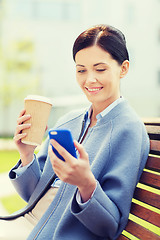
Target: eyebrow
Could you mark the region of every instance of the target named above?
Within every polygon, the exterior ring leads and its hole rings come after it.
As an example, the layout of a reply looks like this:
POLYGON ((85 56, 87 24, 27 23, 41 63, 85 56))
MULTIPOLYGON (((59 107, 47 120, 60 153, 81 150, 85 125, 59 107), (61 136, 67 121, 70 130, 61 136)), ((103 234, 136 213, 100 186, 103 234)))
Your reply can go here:
POLYGON ((76 68, 77 66, 84 67, 86 66, 80 64, 76 64, 76 68))
POLYGON ((97 66, 103 64, 108 65, 106 64, 108 63, 100 62, 95 64, 92 66, 97 66))
MULTIPOLYGON (((101 62, 95 64, 92 66, 97 66, 102 64, 107 65, 107 63, 101 62)), ((76 64, 77 68, 78 66, 82 67, 86 67, 84 65, 80 64, 76 64)))

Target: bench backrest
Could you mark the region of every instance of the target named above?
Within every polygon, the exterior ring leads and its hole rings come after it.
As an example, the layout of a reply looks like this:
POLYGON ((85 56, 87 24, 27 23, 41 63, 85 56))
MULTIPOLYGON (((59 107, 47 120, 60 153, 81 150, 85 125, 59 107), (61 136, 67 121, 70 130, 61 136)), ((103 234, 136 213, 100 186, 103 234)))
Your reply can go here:
POLYGON ((130 213, 129 219, 125 229, 117 240, 135 239, 148 240, 160 240, 160 118, 156 119, 143 119, 144 123, 145 123, 148 134, 149 134, 151 147, 150 148, 150 153, 146 165, 139 182, 135 190, 131 208, 130 213))

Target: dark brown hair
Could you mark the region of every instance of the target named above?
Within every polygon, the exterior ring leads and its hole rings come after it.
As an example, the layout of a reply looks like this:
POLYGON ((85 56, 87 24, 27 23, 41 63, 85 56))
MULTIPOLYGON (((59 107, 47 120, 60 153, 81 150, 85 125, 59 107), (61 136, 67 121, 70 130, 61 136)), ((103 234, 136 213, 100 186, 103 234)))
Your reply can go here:
POLYGON ((90 47, 96 45, 100 47, 104 50, 108 52, 120 65, 122 64, 124 60, 129 60, 129 56, 128 51, 126 46, 126 42, 124 34, 119 30, 111 26, 107 25, 98 25, 88 29, 80 34, 75 41, 73 47, 73 58, 75 62, 75 56, 77 52, 85 48, 90 47))

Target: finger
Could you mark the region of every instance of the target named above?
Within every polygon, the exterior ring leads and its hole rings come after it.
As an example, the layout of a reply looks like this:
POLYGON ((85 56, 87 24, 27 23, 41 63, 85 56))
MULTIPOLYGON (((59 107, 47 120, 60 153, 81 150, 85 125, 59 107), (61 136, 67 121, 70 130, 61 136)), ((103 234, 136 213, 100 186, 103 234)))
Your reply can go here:
POLYGON ((31 115, 27 114, 29 115, 24 115, 18 118, 17 121, 18 126, 19 125, 23 123, 31 118, 31 115))
POLYGON ((88 158, 88 154, 87 153, 81 143, 80 145, 75 139, 74 141, 74 145, 77 150, 78 150, 80 157, 81 158, 85 159, 88 158))
POLYGON ((71 163, 72 163, 74 157, 63 147, 56 141, 52 139, 51 138, 51 143, 53 146, 58 152, 65 160, 66 162, 71 163))
POLYGON ((54 152, 52 148, 51 143, 48 148, 48 153, 51 160, 53 160, 57 158, 58 158, 56 154, 54 152))
POLYGON ((49 145, 48 150, 48 152, 52 166, 53 166, 54 170, 59 171, 61 171, 63 169, 65 162, 58 158, 56 154, 53 152, 52 147, 53 146, 49 145))
POLYGON ((20 113, 19 116, 20 117, 24 115, 26 111, 24 108, 20 113))
POLYGON ((27 133, 23 133, 15 135, 13 139, 14 139, 15 142, 18 142, 19 141, 27 135, 27 133))
POLYGON ((17 125, 17 127, 14 135, 16 135, 22 132, 22 131, 31 127, 31 125, 32 124, 29 123, 25 124, 17 125))

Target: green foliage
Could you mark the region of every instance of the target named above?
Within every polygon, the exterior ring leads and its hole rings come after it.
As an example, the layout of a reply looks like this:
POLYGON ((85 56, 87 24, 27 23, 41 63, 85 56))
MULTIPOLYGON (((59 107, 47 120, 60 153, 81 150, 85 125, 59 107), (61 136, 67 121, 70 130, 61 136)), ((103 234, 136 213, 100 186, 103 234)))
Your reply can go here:
POLYGON ((15 61, 14 59, 9 59, 6 63, 6 68, 7 72, 12 71, 23 71, 21 72, 26 71, 30 71, 32 66, 32 62, 30 61, 31 62, 27 61, 29 62, 24 61, 20 61, 20 60, 15 61))
POLYGON ((0 66, 1 70, 0 75, 1 73, 0 90, 0 102, 3 108, 8 107, 12 103, 17 100, 22 99, 27 95, 28 91, 32 94, 39 94, 39 76, 36 67, 34 56, 34 44, 32 40, 28 39, 20 39, 22 40, 12 41, 9 46, 4 47, 0 46, 0 66))
POLYGON ((34 57, 35 53, 35 47, 32 39, 23 39, 15 40, 11 39, 9 43, 3 46, 0 41, 0 108, 2 113, 1 116, 1 122, 2 136, 7 136, 8 132, 7 124, 9 124, 9 115, 10 109, 18 103, 23 101, 27 94, 41 94, 40 83, 39 69, 37 69, 37 64, 34 57))

